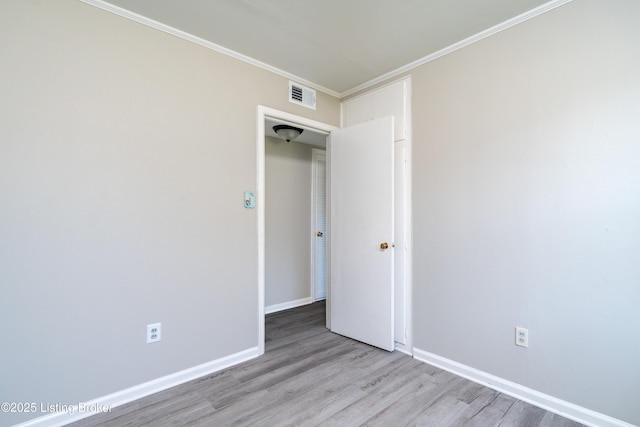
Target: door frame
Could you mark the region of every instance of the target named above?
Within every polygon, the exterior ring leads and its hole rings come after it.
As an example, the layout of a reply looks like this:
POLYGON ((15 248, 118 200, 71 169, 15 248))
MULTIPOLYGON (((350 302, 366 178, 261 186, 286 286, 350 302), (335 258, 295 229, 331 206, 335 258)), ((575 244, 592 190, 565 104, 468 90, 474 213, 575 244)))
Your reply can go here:
MULTIPOLYGON (((330 133, 338 127, 327 124, 261 105, 257 105, 256 152, 256 200, 258 247, 258 302, 258 344, 258 355, 264 354, 265 348, 265 279, 266 269, 265 255, 266 251, 265 246, 265 210, 266 202, 265 179, 265 119, 269 118, 283 121, 309 129, 313 129, 325 133, 330 137, 330 133)), ((327 304, 330 304, 330 266, 327 262, 327 304)), ((330 157, 329 148, 327 143, 327 186, 330 182, 330 157)), ((329 218, 327 218, 327 250, 329 254, 330 235, 329 230, 329 218)), ((330 204, 330 194, 327 194, 327 208, 330 204)), ((331 319, 327 317, 327 327, 331 319)))
MULTIPOLYGON (((257 105, 256 155, 256 200, 258 243, 258 305, 257 309, 258 317, 258 355, 264 354, 265 348, 265 217, 265 119, 270 118, 296 124, 328 134, 327 138, 331 137, 331 132, 339 127, 334 126, 261 105, 257 105)), ((395 349, 409 355, 413 356, 413 303, 413 286, 412 203, 412 128, 410 124, 407 128, 405 159, 406 163, 405 174, 405 232, 406 244, 405 272, 407 339, 406 345, 397 345, 395 349)), ((330 215, 327 215, 327 300, 327 306, 330 307, 331 286, 330 277, 331 273, 330 258, 331 235, 330 230, 330 215)), ((330 145, 327 141, 326 160, 327 209, 330 213, 331 197, 330 191, 331 181, 331 166, 330 145)), ((408 105, 409 121, 411 118, 411 90, 408 90, 405 101, 408 105)), ((326 327, 331 328, 330 310, 327 310, 326 327)))

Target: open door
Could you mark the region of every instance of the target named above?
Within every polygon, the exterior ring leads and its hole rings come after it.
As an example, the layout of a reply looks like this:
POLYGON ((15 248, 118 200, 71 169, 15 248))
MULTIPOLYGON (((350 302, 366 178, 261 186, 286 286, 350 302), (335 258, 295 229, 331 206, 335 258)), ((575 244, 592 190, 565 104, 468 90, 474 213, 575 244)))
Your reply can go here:
POLYGON ((332 228, 331 253, 331 331, 389 351, 394 350, 394 248, 394 140, 393 117, 387 117, 331 132, 330 141, 331 163, 331 222, 332 228))

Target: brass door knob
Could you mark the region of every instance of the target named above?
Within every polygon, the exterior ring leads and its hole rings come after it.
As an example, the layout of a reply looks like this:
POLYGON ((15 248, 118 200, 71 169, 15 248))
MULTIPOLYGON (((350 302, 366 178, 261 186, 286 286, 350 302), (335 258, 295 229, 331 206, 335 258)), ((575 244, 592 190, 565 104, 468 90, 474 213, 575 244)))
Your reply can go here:
POLYGON ((380 248, 384 250, 387 249, 388 249, 389 246, 388 243, 385 242, 380 244, 380 248))
POLYGON ((317 235, 318 237, 322 237, 323 236, 323 232, 319 231, 318 230, 317 235))

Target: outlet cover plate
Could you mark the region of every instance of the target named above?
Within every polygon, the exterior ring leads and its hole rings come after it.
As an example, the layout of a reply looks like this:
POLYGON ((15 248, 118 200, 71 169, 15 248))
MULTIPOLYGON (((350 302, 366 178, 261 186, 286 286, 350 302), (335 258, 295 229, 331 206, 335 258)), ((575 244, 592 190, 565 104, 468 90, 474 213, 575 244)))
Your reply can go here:
POLYGON ((516 327, 515 330, 515 345, 527 348, 528 346, 528 330, 525 328, 520 327, 516 327))
POLYGON ((147 344, 151 343, 158 342, 161 340, 161 323, 153 323, 155 324, 151 324, 147 325, 147 344))

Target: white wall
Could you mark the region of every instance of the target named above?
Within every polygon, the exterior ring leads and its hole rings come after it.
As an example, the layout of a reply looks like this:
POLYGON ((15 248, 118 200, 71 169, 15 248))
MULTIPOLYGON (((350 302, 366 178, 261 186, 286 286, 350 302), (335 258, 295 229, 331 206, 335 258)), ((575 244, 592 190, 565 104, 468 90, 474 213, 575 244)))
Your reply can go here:
MULTIPOLYGON (((339 121, 339 101, 319 92, 316 112, 287 102, 288 80, 180 39, 74 0, 8 0, 0 2, 0 227, 0 328, 3 332, 0 371, 0 402, 42 402, 73 404, 98 397, 257 346, 257 254, 256 211, 243 208, 243 191, 256 189, 256 105, 261 104, 334 125, 339 121), (162 321, 163 339, 159 344, 145 344, 145 325, 162 321)), ((40 414, 2 415, 0 425, 12 424, 40 414)))
POLYGON ((312 145, 294 142, 288 143, 280 139, 267 137, 265 148, 265 166, 266 207, 265 224, 266 230, 265 259, 266 263, 265 286, 265 303, 267 307, 279 304, 283 304, 311 297, 311 241, 313 237, 311 231, 312 145))
POLYGON ((413 70, 414 142, 414 341, 418 348, 628 422, 640 425, 637 388, 640 383, 640 257, 640 1, 580 0, 571 3, 413 70), (514 326, 529 328, 530 346, 525 350, 514 345, 514 326))

